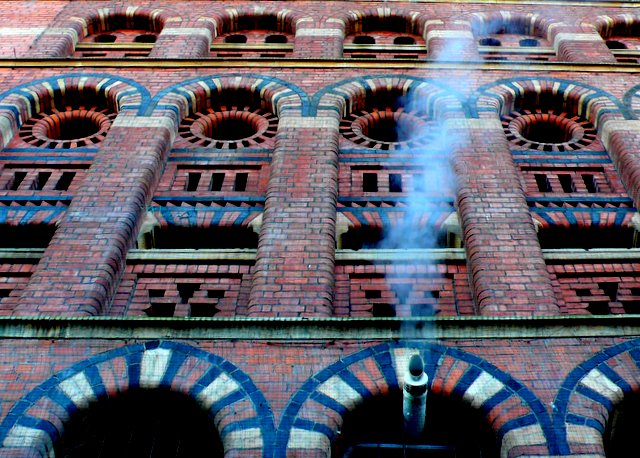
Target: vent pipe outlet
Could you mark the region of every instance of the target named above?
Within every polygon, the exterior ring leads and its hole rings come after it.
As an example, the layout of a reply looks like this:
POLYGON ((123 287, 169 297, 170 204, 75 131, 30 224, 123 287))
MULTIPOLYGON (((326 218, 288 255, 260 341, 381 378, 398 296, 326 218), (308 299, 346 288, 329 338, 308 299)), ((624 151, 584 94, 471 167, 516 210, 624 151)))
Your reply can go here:
POLYGON ((424 371, 424 363, 420 355, 416 354, 410 357, 409 363, 404 375, 403 402, 403 411, 405 431, 408 436, 415 437, 421 435, 424 429, 426 413, 427 389, 428 377, 424 371))

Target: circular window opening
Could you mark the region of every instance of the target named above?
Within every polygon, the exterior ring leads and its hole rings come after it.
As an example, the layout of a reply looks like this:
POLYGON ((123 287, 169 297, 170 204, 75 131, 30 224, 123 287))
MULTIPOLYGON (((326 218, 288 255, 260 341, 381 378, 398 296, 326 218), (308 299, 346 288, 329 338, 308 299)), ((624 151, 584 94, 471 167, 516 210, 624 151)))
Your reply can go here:
POLYGON ((502 117, 502 123, 508 140, 522 147, 547 151, 563 151, 580 149, 592 143, 596 137, 596 132, 594 127, 589 121, 578 116, 567 117, 563 114, 557 115, 552 112, 532 113, 525 109, 523 113, 514 112, 502 117))
POLYGON ((116 41, 117 37, 116 35, 110 34, 101 34, 94 37, 94 42, 99 43, 113 43, 116 41))
POLYGON ((141 43, 155 43, 158 37, 154 34, 141 34, 143 35, 139 35, 134 38, 134 42, 141 43))
POLYGON ((362 134, 367 137, 377 141, 389 143, 406 142, 414 136, 414 127, 411 121, 412 117, 401 114, 395 117, 390 113, 379 113, 377 117, 368 118, 366 122, 356 122, 357 126, 362 134))
POLYGON ((412 37, 408 36, 402 36, 394 38, 394 42, 393 40, 394 45, 414 45, 416 44, 416 40, 412 37))
POLYGON ((183 120, 178 131, 182 137, 199 146, 209 146, 217 148, 228 148, 235 149, 242 146, 246 147, 263 143, 268 139, 275 137, 277 130, 277 117, 271 113, 259 109, 254 111, 231 109, 223 111, 199 112, 183 120))
POLYGON ((518 44, 522 47, 538 47, 540 42, 536 39, 528 38, 526 39, 521 39, 518 44))
POLYGON ((112 113, 105 109, 99 111, 95 109, 72 109, 62 112, 40 113, 26 121, 21 128, 19 134, 24 141, 38 147, 53 148, 70 148, 95 145, 104 139, 116 113, 112 113))
POLYGON ((375 44, 376 42, 375 38, 371 36, 365 35, 358 35, 353 38, 353 44, 375 44))
POLYGON ((265 37, 265 43, 278 43, 283 44, 288 42, 288 38, 284 35, 278 34, 272 34, 274 35, 269 35, 265 37))
POLYGON ((227 43, 234 43, 239 44, 248 42, 247 41, 247 37, 244 35, 238 34, 234 34, 236 35, 230 35, 224 38, 224 42, 227 43))
POLYGON ((609 49, 627 49, 627 45, 617 40, 608 40, 607 39, 606 44, 609 49))
POLYGON ((548 118, 543 120, 525 124, 520 132, 521 135, 526 139, 541 143, 563 143, 572 139, 572 133, 565 126, 561 126, 553 122, 548 118))
POLYGON ((501 46, 501 41, 497 39, 493 38, 483 38, 479 40, 479 45, 484 46, 501 46))

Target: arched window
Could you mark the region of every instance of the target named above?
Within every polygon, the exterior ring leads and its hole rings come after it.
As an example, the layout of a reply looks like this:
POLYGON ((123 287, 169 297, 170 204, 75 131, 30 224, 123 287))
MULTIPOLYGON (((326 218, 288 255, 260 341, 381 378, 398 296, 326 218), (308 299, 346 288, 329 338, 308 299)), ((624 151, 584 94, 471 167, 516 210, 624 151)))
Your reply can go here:
POLYGON ((76 412, 64 426, 64 431, 60 439, 54 446, 55 456, 67 458, 77 458, 105 456, 124 456, 152 458, 183 458, 200 456, 215 457, 223 457, 222 444, 210 414, 202 409, 195 400, 184 394, 161 389, 133 389, 124 393, 120 393, 113 397, 103 398, 76 412))
POLYGON ((417 458, 439 457, 446 458, 498 458, 499 449, 494 435, 481 413, 459 400, 428 393, 425 426, 423 432, 416 436, 411 436, 404 427, 402 394, 397 390, 387 395, 370 399, 346 414, 340 431, 333 445, 331 458, 367 458, 371 457, 390 458, 412 457, 417 458))
POLYGON ((294 34, 291 18, 284 14, 275 13, 271 14, 264 14, 244 13, 240 12, 237 17, 228 17, 222 21, 221 28, 211 47, 211 56, 229 58, 280 58, 292 56, 293 51, 294 34))
POLYGON ((626 63, 637 64, 640 60, 640 16, 626 14, 624 15, 599 17, 596 21, 596 28, 619 63, 626 63))
POLYGON ((149 55, 155 43, 162 28, 162 22, 153 18, 149 15, 138 12, 132 15, 124 13, 115 12, 105 14, 100 18, 93 18, 89 21, 88 34, 81 38, 75 49, 74 56, 79 57, 106 57, 110 58, 131 57, 144 57, 149 55))
POLYGON ((499 13, 477 13, 471 16, 472 29, 478 43, 480 55, 486 60, 528 60, 551 61, 555 60, 555 52, 551 44, 547 39, 546 32, 547 21, 537 14, 521 14, 506 12, 499 13))
POLYGON ((344 46, 344 56, 350 58, 373 59, 426 59, 426 42, 414 25, 403 15, 393 15, 381 16, 375 13, 362 16, 353 14, 357 19, 349 21, 344 46))

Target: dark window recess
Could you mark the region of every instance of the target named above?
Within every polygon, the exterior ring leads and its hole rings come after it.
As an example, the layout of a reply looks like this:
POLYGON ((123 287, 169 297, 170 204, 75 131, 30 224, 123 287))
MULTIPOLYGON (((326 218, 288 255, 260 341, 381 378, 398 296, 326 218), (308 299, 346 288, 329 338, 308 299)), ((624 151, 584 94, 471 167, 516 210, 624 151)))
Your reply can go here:
POLYGON ((372 317, 396 317, 396 312, 395 307, 391 304, 383 303, 385 304, 378 303, 372 304, 372 317))
POLYGON ((219 311, 214 305, 210 304, 196 303, 192 303, 194 304, 190 304, 190 317, 212 317, 216 315, 219 311))
POLYGON ((592 295, 590 289, 580 288, 581 289, 576 289, 575 292, 578 297, 584 297, 592 295))
POLYGON ((534 174, 535 180, 539 191, 542 192, 552 192, 552 188, 549 180, 547 175, 543 174, 534 174))
POLYGON ((427 403, 425 431, 417 438, 409 438, 404 432, 404 424, 401 392, 398 388, 383 396, 379 396, 368 399, 353 410, 345 414, 342 428, 333 444, 332 457, 349 458, 436 458, 498 458, 500 449, 496 443, 495 435, 486 421, 484 412, 472 408, 465 402, 450 396, 443 396, 430 392, 427 403))
POLYGON ((366 33, 380 31, 402 33, 408 33, 410 28, 410 23, 404 17, 398 16, 388 16, 384 17, 374 16, 366 16, 362 18, 362 31, 366 33))
POLYGON ((371 45, 376 43, 376 41, 374 37, 365 35, 358 35, 353 38, 353 44, 367 44, 371 45))
POLYGON ((619 286, 617 282, 603 282, 598 284, 599 288, 603 291, 606 296, 608 296, 611 302, 615 302, 617 300, 618 290, 618 286, 619 286))
POLYGON ((640 396, 636 393, 625 393, 624 399, 620 402, 615 404, 612 411, 609 416, 604 433, 603 439, 606 458, 628 458, 630 455, 630 450, 634 450, 637 445, 637 438, 640 427, 640 396))
POLYGON ((287 36, 279 34, 273 34, 265 37, 265 43, 275 43, 284 44, 288 42, 288 40, 287 36))
POLYGON ((164 297, 166 290, 162 289, 149 289, 148 292, 149 298, 155 298, 164 297))
POLYGON ((63 172, 57 183, 56 182, 55 190, 63 191, 67 191, 72 183, 76 175, 76 172, 63 172))
POLYGON ((108 53, 104 52, 83 52, 82 55, 82 57, 106 57, 108 53))
POLYGON ((155 248, 162 249, 214 249, 257 248, 258 236, 254 231, 246 227, 212 227, 208 228, 188 227, 181 227, 174 226, 158 229, 154 232, 156 245, 155 248))
POLYGON ((194 283, 177 283, 176 287, 181 300, 181 304, 187 304, 194 295, 194 293, 200 289, 200 284, 194 283))
POLYGON ((497 39, 493 38, 483 38, 479 40, 479 45, 484 46, 501 46, 501 41, 497 39))
POLYGON ((261 59, 262 58, 282 58, 286 57, 286 54, 280 53, 264 53, 260 54, 261 59))
POLYGON ((524 127, 521 134, 524 138, 541 143, 553 143, 551 144, 563 143, 571 139, 571 134, 562 126, 549 122, 542 121, 529 124, 524 127))
POLYGON ((592 315, 609 315, 610 311, 609 304, 603 301, 599 301, 597 302, 589 302, 587 308, 588 312, 592 315))
POLYGON ((224 42, 227 43, 234 43, 239 44, 246 43, 248 38, 244 35, 238 34, 233 34, 235 35, 230 35, 224 38, 224 42))
POLYGON ((393 42, 395 46, 396 45, 414 45, 416 44, 416 40, 412 37, 408 36, 401 36, 394 38, 393 42))
POLYGON ((400 174, 389 174, 389 190, 390 192, 399 193, 403 192, 402 181, 402 175, 400 174))
POLYGON ((157 36, 154 34, 141 34, 143 35, 139 35, 134 38, 134 42, 141 43, 155 43, 157 40, 157 36))
POLYGON ((33 183, 33 189, 36 190, 42 190, 48 181, 51 176, 51 172, 38 172, 36 178, 33 183))
POLYGON ((379 290, 365 290, 365 298, 368 299, 380 299, 382 296, 382 292, 379 290))
POLYGON ((224 183, 225 175, 224 173, 213 173, 211 177, 211 179, 209 189, 211 191, 221 191, 223 183, 224 183))
POLYGON ((378 173, 363 173, 363 192, 378 192, 378 173))
POLYGON ((207 290, 207 298, 212 299, 221 299, 225 297, 225 290, 211 289, 213 290, 207 290))
POLYGON ((559 227, 549 227, 541 229, 538 234, 540 244, 543 249, 553 249, 576 248, 582 249, 603 248, 630 248, 634 247, 634 232, 633 228, 623 227, 579 227, 573 226, 568 229, 559 227))
POLYGON ((614 50, 617 49, 627 49, 627 45, 619 41, 615 40, 607 40, 606 43, 607 47, 614 50))
POLYGON ((525 38, 527 39, 521 39, 519 42, 519 46, 524 47, 538 47, 540 43, 537 39, 529 38, 525 38))
POLYGON ((223 457, 223 448, 212 417, 190 396, 163 388, 154 390, 132 389, 91 403, 87 408, 74 411, 65 427, 61 437, 54 445, 55 456, 70 458, 93 457, 108 457, 183 458, 200 456, 223 457))
POLYGON ((19 187, 24 180, 27 174, 26 172, 14 172, 13 180, 10 182, 9 186, 9 190, 18 190, 19 187))
POLYGON ((174 303, 152 303, 151 306, 144 310, 145 314, 149 317, 172 317, 174 316, 176 304, 174 303))
POLYGON ((13 289, 4 288, 0 288, 0 299, 9 297, 13 289))
POLYGON ((191 172, 187 174, 186 191, 191 192, 196 192, 201 178, 201 173, 193 172, 191 172))
POLYGON ((248 179, 248 173, 236 173, 235 177, 234 186, 234 191, 242 192, 246 190, 248 179))
POLYGON ((589 193, 596 193, 600 192, 597 180, 594 175, 590 174, 584 174, 581 176, 586 188, 589 193))
POLYGON ((0 225, 0 248, 46 248, 54 234, 56 229, 54 225, 35 224, 33 225, 24 225, 16 226, 0 225))
POLYGON ((99 34, 94 37, 94 42, 99 43, 113 43, 117 40, 117 36, 112 34, 99 34))
POLYGON ((574 193, 576 190, 575 185, 571 176, 572 175, 564 174, 559 174, 558 177, 559 180, 564 193, 574 193))

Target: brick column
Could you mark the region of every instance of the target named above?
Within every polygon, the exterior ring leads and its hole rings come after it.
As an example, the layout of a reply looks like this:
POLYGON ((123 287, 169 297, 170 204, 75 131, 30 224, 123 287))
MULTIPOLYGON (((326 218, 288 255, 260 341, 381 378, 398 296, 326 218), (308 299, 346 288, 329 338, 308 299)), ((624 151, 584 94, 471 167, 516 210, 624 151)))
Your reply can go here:
POLYGON ((608 120, 604 124, 601 130, 601 138, 622 180, 629 195, 633 200, 636 207, 640 209, 640 121, 634 120, 608 120))
POLYGON ((318 117, 302 117, 292 110, 286 111, 280 119, 272 161, 270 178, 249 306, 249 316, 321 316, 331 315, 334 278, 335 250, 335 230, 338 166, 337 162, 339 115, 334 111, 320 111, 318 117))
POLYGON ((469 61, 480 59, 475 38, 470 29, 469 23, 465 22, 445 23, 441 21, 433 21, 427 23, 427 32, 426 39, 429 59, 442 61, 461 60, 469 61))
POLYGON ((153 58, 176 59, 191 59, 208 57, 214 31, 214 25, 212 21, 208 20, 196 20, 198 21, 182 22, 178 23, 168 22, 162 30, 149 56, 153 58))
POLYGON ((447 137, 456 140, 454 161, 459 181, 458 204, 476 302, 480 313, 486 315, 523 316, 558 314, 558 309, 543 257, 515 164, 501 125, 497 119, 462 119, 447 121, 447 137))
POLYGON ((114 123, 96 156, 84 182, 75 194, 66 215, 45 252, 15 311, 16 315, 98 315, 106 312, 123 272, 127 251, 133 245, 151 193, 158 179, 174 134, 173 121, 164 117, 138 117, 121 113, 114 123))
POLYGON ((311 20, 304 19, 297 22, 294 49, 294 57, 298 58, 317 59, 338 59, 343 57, 344 25, 342 21, 330 19, 320 27, 316 26, 311 20))
POLYGON ((559 60, 568 62, 591 63, 615 63, 616 59, 613 55, 603 39, 593 27, 577 27, 558 24, 550 25, 549 35, 549 39, 553 44, 559 60))

